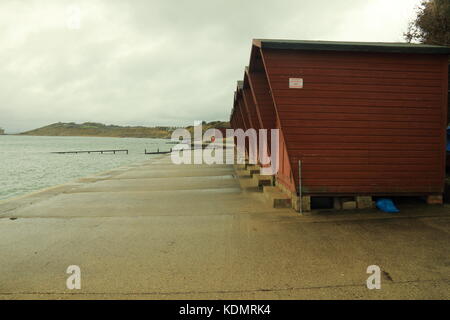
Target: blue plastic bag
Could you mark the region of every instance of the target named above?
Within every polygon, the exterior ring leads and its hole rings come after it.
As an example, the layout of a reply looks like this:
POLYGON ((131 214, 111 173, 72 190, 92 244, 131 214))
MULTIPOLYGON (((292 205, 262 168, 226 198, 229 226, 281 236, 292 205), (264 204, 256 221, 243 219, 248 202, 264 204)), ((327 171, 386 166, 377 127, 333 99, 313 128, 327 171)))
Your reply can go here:
POLYGON ((387 213, 396 213, 400 212, 391 199, 387 199, 383 198, 376 201, 376 207, 380 210, 387 213))

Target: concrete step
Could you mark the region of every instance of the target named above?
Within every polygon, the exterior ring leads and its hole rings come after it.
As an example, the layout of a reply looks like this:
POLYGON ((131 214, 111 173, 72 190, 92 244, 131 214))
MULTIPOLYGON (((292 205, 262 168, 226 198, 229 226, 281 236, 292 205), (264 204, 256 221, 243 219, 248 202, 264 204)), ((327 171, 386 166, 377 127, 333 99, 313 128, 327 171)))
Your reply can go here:
POLYGON ((265 186, 272 186, 273 184, 273 176, 257 174, 253 174, 253 179, 258 187, 262 189, 265 186))
POLYGON ((246 170, 249 171, 251 177, 252 177, 257 174, 260 174, 260 167, 256 165, 248 165, 246 170))
POLYGON ((252 176, 250 172, 251 171, 245 170, 236 170, 236 175, 237 177, 242 179, 243 178, 252 178, 252 176))
POLYGON ((237 170, 245 170, 246 168, 246 164, 234 164, 234 169, 237 170))
POLYGON ((278 187, 274 186, 263 186, 263 192, 266 198, 270 201, 271 205, 275 208, 291 208, 292 206, 292 201, 290 197, 279 189, 278 187))

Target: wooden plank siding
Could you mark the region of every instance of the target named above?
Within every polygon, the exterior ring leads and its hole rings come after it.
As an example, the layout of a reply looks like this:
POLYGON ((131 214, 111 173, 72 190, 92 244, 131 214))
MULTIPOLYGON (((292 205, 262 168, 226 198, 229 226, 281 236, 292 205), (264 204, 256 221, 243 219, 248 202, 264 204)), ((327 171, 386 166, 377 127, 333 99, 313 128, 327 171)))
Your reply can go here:
POLYGON ((245 132, 250 126, 251 125, 247 122, 249 121, 248 118, 246 111, 244 108, 242 101, 242 96, 239 92, 238 94, 237 101, 237 109, 239 113, 241 122, 242 124, 242 128, 245 132))
POLYGON ((253 124, 252 119, 250 115, 249 109, 248 109, 246 104, 244 100, 244 91, 242 90, 240 94, 240 96, 238 102, 240 106, 240 109, 242 113, 243 118, 244 116, 245 126, 246 130, 247 130, 254 127, 253 124))
POLYGON ((253 47, 252 52, 251 63, 249 67, 246 71, 249 85, 254 99, 257 112, 259 116, 260 127, 268 130, 276 127, 277 116, 267 77, 259 48, 253 47))
MULTIPOLYGON (((246 109, 249 122, 250 126, 248 129, 252 129, 256 130, 256 143, 258 143, 258 131, 260 128, 259 122, 259 118, 257 113, 256 108, 248 82, 248 78, 244 75, 244 79, 242 91, 242 102, 246 109)), ((260 163, 259 156, 258 152, 256 156, 257 163, 260 163)), ((246 151, 249 151, 248 147, 246 151)))
MULTIPOLYGON (((271 156, 271 142, 270 129, 280 129, 280 122, 279 122, 270 87, 266 72, 264 66, 260 50, 253 47, 252 54, 251 63, 250 67, 246 69, 246 79, 252 94, 260 123, 260 128, 268 130, 267 148, 268 146, 267 154, 271 156)), ((288 152, 283 135, 283 132, 280 130, 278 143, 279 147, 279 167, 277 175, 277 180, 284 185, 290 190, 295 192, 295 185, 288 154, 288 152)))
POLYGON ((449 96, 450 90, 450 62, 448 66, 448 71, 447 76, 448 74, 447 89, 447 107, 448 105, 447 112, 447 125, 450 125, 450 100, 449 96))
MULTIPOLYGON (((267 155, 271 156, 271 141, 270 130, 276 128, 277 120, 276 111, 270 91, 269 85, 264 68, 261 57, 258 50, 255 49, 253 53, 260 55, 256 59, 252 59, 252 68, 246 68, 246 77, 253 99, 259 123, 259 129, 267 129, 267 155)), ((290 167, 284 170, 290 171, 290 167)))
POLYGON ((237 97, 237 91, 235 91, 234 96, 232 113, 230 119, 232 122, 232 127, 235 131, 236 130, 243 127, 243 125, 241 121, 240 112, 238 108, 237 97))
POLYGON ((236 130, 237 126, 236 119, 235 109, 233 107, 233 110, 230 116, 230 127, 235 130, 236 130))
POLYGON ((234 109, 233 107, 235 121, 236 127, 235 129, 242 129, 244 128, 244 124, 242 118, 239 108, 238 99, 238 95, 237 91, 235 91, 234 100, 234 109))
POLYGON ((238 100, 239 108, 240 108, 244 123, 244 127, 246 131, 247 130, 254 127, 253 126, 252 119, 250 115, 250 112, 244 99, 244 91, 242 85, 238 90, 238 100))
MULTIPOLYGON (((255 89, 252 83, 251 75, 250 75, 248 67, 247 66, 245 71, 244 82, 247 87, 248 85, 248 89, 250 93, 250 99, 252 99, 252 102, 254 106, 255 114, 256 112, 257 124, 258 128, 263 129, 264 129, 264 125, 263 120, 261 113, 260 108, 258 105, 258 96, 259 95, 255 94, 255 89)), ((269 96, 270 98, 270 94, 269 92, 269 96)))
MULTIPOLYGON (((392 53, 311 51, 260 48, 264 67, 263 71, 250 72, 253 88, 254 82, 263 83, 263 73, 268 82, 264 88, 255 89, 255 96, 269 104, 267 90, 271 96, 276 114, 277 124, 272 126, 282 130, 280 153, 282 167, 277 178, 291 190, 296 190, 299 176, 298 161, 302 160, 302 193, 312 195, 338 195, 355 194, 384 195, 441 194, 444 188, 445 168, 445 128, 447 124, 448 57, 443 55, 392 53), (289 78, 303 78, 305 86, 301 89, 289 89, 289 78)), ((265 118, 261 112, 263 123, 265 118)))
MULTIPOLYGON (((240 116, 241 116, 242 130, 245 131, 253 127, 249 113, 249 112, 246 105, 244 101, 243 90, 243 81, 238 81, 237 90, 236 89, 237 95, 237 104, 240 116)), ((248 141, 245 141, 245 149, 247 156, 249 152, 249 145, 248 141)))
POLYGON ((257 112, 255 102, 248 82, 248 78, 246 77, 245 76, 243 91, 243 99, 244 103, 247 108, 249 117, 251 121, 252 126, 255 130, 259 130, 261 128, 260 125, 260 119, 257 112))

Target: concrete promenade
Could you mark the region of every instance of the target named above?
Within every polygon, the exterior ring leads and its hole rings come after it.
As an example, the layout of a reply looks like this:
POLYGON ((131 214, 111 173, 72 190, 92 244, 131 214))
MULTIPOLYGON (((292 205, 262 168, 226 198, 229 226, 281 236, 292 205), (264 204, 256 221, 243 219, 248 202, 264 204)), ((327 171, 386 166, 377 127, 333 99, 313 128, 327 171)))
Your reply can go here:
POLYGON ((290 209, 272 209, 263 195, 235 177, 233 167, 228 165, 173 165, 169 156, 160 156, 144 163, 117 169, 9 201, 0 202, 0 299, 294 299, 450 299, 450 206, 405 205, 399 215, 384 214, 373 210, 345 213, 330 212, 302 217, 290 209), (379 265, 383 271, 381 290, 367 290, 366 285, 368 265, 379 265), (78 265, 81 269, 81 290, 67 290, 66 284, 68 265, 78 265))

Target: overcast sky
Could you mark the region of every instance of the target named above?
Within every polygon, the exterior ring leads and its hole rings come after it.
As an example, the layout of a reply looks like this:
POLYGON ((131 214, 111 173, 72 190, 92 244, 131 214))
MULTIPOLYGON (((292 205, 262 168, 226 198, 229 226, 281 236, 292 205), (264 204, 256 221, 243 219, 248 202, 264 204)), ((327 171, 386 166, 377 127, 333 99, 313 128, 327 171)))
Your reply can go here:
POLYGON ((360 41, 403 41, 402 35, 420 0, 278 0, 274 1, 256 0, 127 0, 73 0, 69 1, 61 0, 0 0, 0 126, 10 133, 31 129, 55 122, 84 122, 89 121, 123 125, 191 125, 194 120, 228 120, 236 81, 242 78, 244 67, 248 64, 252 38, 360 41))

